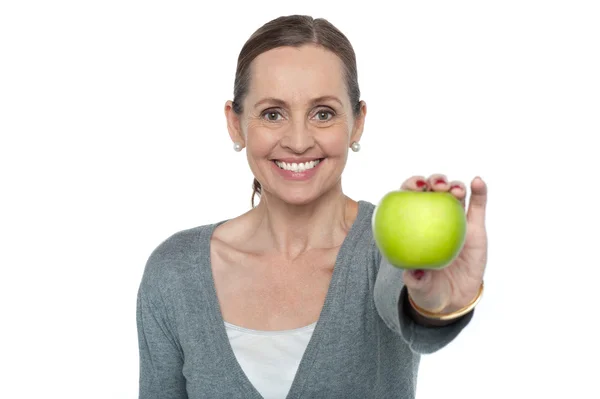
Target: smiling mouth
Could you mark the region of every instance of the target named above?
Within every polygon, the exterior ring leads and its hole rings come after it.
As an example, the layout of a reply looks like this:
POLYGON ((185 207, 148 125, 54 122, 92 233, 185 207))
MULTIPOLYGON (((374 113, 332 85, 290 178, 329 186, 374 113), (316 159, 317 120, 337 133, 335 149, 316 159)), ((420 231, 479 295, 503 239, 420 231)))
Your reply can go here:
POLYGON ((315 159, 316 160, 300 163, 289 163, 281 161, 275 160, 273 161, 280 169, 295 172, 303 172, 312 169, 317 166, 325 158, 315 159))

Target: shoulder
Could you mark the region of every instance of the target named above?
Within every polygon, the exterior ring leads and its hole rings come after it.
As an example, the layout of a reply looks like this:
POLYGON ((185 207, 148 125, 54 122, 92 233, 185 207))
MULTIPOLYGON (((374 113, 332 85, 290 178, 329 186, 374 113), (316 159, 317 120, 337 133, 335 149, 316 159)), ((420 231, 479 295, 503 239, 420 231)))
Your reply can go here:
POLYGON ((221 222, 198 226, 174 232, 161 241, 152 251, 147 259, 143 273, 142 282, 142 287, 162 290, 176 285, 177 280, 183 280, 191 277, 209 261, 210 238, 213 231, 221 222))
POLYGON ((157 264, 165 262, 181 261, 186 262, 193 262, 199 255, 199 245, 202 239, 215 227, 212 223, 175 232, 163 239, 152 251, 148 258, 148 264, 157 264))
POLYGON ((359 213, 355 222, 356 226, 354 226, 355 230, 354 235, 351 239, 353 246, 358 247, 359 252, 367 256, 371 264, 377 267, 379 265, 380 257, 380 253, 376 245, 374 238, 372 226, 372 220, 376 205, 368 201, 362 200, 358 202, 360 203, 359 213))
POLYGON ((372 203, 368 201, 362 200, 359 203, 359 212, 355 221, 356 227, 360 233, 362 237, 362 239, 372 243, 373 239, 372 222, 376 206, 372 203))

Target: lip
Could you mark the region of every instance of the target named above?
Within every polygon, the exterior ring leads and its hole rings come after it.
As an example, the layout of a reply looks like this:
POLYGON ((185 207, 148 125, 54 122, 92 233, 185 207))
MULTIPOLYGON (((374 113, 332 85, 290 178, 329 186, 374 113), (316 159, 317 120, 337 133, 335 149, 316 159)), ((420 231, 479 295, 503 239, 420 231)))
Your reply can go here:
MULTIPOLYGON (((277 166, 275 160, 271 161, 272 166, 277 174, 286 180, 291 181, 307 181, 317 174, 321 168, 324 162, 322 161, 318 163, 315 167, 301 172, 300 171, 296 172, 282 169, 277 166)), ((305 158, 309 161, 316 158, 305 158)), ((289 162, 288 160, 283 162, 289 162)), ((302 161, 296 161, 297 163, 302 161)))
POLYGON ((324 158, 325 157, 318 158, 320 157, 305 157, 291 158, 287 157, 289 158, 276 158, 272 159, 272 161, 276 161, 288 163, 304 163, 319 160, 323 160, 324 158))

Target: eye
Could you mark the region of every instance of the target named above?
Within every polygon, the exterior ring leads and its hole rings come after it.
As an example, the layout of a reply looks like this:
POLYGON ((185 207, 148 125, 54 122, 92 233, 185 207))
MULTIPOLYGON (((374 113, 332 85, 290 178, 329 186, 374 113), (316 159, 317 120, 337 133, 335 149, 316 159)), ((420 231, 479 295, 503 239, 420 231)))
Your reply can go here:
POLYGON ((334 117, 334 113, 332 111, 325 109, 321 109, 315 115, 318 121, 323 122, 324 122, 328 121, 334 117))
POLYGON ((262 117, 267 120, 272 122, 280 120, 278 117, 282 117, 281 113, 275 110, 268 110, 264 112, 263 111, 262 117))

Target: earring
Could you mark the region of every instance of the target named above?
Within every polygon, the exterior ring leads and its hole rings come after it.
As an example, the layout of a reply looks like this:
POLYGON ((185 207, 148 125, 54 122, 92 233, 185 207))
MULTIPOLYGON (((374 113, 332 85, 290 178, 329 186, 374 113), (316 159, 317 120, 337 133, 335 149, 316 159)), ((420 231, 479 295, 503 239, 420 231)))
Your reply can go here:
POLYGON ((236 152, 240 152, 242 149, 242 144, 238 142, 235 142, 233 147, 236 152))
POLYGON ((358 142, 353 142, 351 146, 352 151, 356 152, 360 151, 361 146, 360 145, 358 142))

